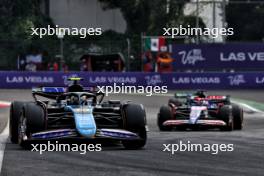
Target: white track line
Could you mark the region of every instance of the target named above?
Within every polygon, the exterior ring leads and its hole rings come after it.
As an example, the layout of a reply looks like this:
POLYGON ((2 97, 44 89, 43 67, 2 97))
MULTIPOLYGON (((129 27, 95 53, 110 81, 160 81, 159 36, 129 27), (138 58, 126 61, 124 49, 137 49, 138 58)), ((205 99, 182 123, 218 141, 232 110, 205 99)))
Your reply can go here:
POLYGON ((4 153, 7 140, 9 136, 9 122, 8 122, 5 128, 1 134, 0 135, 0 172, 1 174, 3 160, 4 156, 4 153))
POLYGON ((8 106, 12 103, 5 101, 0 101, 0 105, 4 105, 8 106))
POLYGON ((236 101, 231 101, 234 103, 244 107, 251 110, 255 112, 262 113, 264 112, 251 106, 245 103, 243 103, 236 101))
MULTIPOLYGON (((0 173, 1 173, 3 161, 4 153, 7 140, 9 136, 9 120, 4 130, 1 132, 0 137, 0 173)), ((9 106, 12 103, 4 101, 0 101, 0 104, 9 106)))

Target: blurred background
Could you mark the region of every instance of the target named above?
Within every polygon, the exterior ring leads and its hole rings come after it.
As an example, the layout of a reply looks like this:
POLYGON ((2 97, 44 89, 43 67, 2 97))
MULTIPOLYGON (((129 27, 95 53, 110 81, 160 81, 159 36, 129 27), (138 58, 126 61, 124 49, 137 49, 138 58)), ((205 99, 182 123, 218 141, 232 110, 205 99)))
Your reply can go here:
POLYGON ((5 140, 8 135, 8 128, 0 135, 0 170, 3 176, 22 175, 88 175, 151 175, 196 175, 200 176, 209 175, 239 176, 244 175, 263 176, 264 160, 263 150, 264 132, 263 124, 264 98, 264 0, 0 0, 0 131, 8 122, 9 108, 1 108, 9 105, 11 101, 32 101, 31 87, 66 87, 70 84, 69 77, 81 77, 85 79, 81 83, 84 87, 111 86, 117 92, 125 86, 135 86, 140 93, 142 89, 138 86, 145 86, 145 92, 152 90, 153 96, 146 96, 142 94, 112 94, 104 100, 119 100, 123 102, 127 100, 142 104, 146 109, 149 132, 148 146, 143 150, 120 150, 111 145, 105 147, 102 152, 93 152, 80 156, 78 152, 48 152, 41 156, 36 152, 24 151, 9 142, 5 145, 5 140), (240 105, 244 108, 245 123, 243 131, 226 132, 210 131, 206 132, 197 130, 185 132, 159 132, 156 118, 161 106, 168 103, 168 99, 173 97, 175 92, 185 93, 197 90, 207 90, 210 95, 230 95, 233 103, 240 105), (170 155, 161 148, 164 144, 177 144, 180 140, 195 144, 211 144, 214 149, 216 144, 234 144, 235 151, 212 155, 207 152, 187 152, 170 155), (31 35, 31 28, 47 28, 48 25, 69 28, 102 28, 102 35, 83 38, 79 36, 45 36, 41 38, 31 35), (234 35, 217 37, 189 35, 172 38, 168 36, 163 36, 163 28, 180 27, 203 28, 233 28, 234 35), (162 86, 168 86, 168 94, 157 94, 162 86), (116 89, 116 85, 123 86, 116 89))
POLYGON ((0 5, 0 70, 43 71, 104 71, 159 72, 176 72, 233 71, 262 71, 264 67, 263 61, 264 19, 264 4, 262 0, 179 0, 131 0, 127 1, 107 0, 58 0, 54 1, 46 0, 1 0, 0 5), (87 36, 84 40, 77 36, 65 36, 59 39, 56 35, 41 37, 31 35, 31 28, 47 27, 47 25, 63 27, 95 27, 101 27, 103 31, 102 36, 87 36), (234 36, 220 36, 214 39, 210 36, 186 36, 174 38, 163 37, 163 27, 178 27, 179 25, 195 27, 223 28, 234 28, 234 36), (160 46, 156 49, 152 47, 153 42, 160 46), (113 63, 118 66, 112 67, 113 63))

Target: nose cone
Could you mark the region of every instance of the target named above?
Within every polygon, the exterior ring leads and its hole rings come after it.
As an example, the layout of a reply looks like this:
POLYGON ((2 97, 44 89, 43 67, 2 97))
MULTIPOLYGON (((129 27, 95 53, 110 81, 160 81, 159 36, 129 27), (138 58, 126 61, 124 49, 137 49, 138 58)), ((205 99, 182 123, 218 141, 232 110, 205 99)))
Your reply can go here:
POLYGON ((74 115, 76 128, 80 135, 81 135, 88 138, 92 138, 95 136, 96 132, 96 124, 94 119, 93 112, 92 114, 93 110, 92 107, 88 106, 78 106, 76 107, 68 106, 68 110, 69 108, 73 113, 74 115))
POLYGON ((206 107, 202 106, 195 106, 191 107, 191 109, 189 121, 190 124, 196 124, 196 123, 200 116, 203 110, 206 110, 206 107))
POLYGON ((96 132, 96 126, 94 118, 92 114, 82 114, 76 113, 75 116, 75 122, 77 130, 82 136, 90 138, 94 137, 94 136, 96 132))

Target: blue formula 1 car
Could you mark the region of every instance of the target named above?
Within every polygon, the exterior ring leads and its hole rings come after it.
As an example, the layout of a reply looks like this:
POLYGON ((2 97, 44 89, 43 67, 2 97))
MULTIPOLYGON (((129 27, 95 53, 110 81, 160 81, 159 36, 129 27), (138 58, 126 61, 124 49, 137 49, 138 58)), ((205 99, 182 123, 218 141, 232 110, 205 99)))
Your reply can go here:
POLYGON ((109 100, 103 102, 104 94, 90 89, 86 89, 78 83, 82 78, 70 78, 69 80, 73 81, 73 84, 66 88, 62 87, 45 87, 33 89, 32 94, 35 101, 29 102, 12 102, 10 110, 10 136, 11 142, 20 144, 22 147, 34 140, 45 140, 65 138, 82 138, 86 139, 93 138, 105 138, 120 140, 125 148, 134 149, 142 148, 145 144, 147 139, 146 128, 146 114, 143 105, 139 104, 134 104, 128 101, 123 103, 117 100, 109 100), (37 99, 41 97, 46 99, 44 100, 37 99))

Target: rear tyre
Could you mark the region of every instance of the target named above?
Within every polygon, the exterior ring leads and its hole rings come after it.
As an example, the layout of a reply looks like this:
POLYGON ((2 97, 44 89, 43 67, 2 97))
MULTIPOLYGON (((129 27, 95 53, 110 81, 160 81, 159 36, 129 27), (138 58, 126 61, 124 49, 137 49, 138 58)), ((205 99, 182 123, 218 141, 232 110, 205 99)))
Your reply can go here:
POLYGON ((18 144, 18 126, 20 115, 21 112, 24 104, 24 102, 15 101, 11 103, 10 110, 10 115, 9 119, 10 121, 9 126, 9 130, 10 138, 11 142, 16 144, 17 142, 18 144))
POLYGON ((123 110, 124 112, 123 117, 124 125, 124 129, 136 133, 140 138, 141 139, 133 140, 123 140, 122 142, 123 146, 127 149, 138 149, 144 147, 146 143, 147 138, 146 125, 146 114, 144 109, 142 105, 136 104, 129 104, 125 105, 123 110))
POLYGON ((232 131, 234 128, 234 122, 232 113, 231 109, 229 105, 227 105, 223 106, 220 110, 220 117, 226 124, 226 126, 222 127, 221 130, 226 131, 232 131))
POLYGON ((165 121, 170 120, 172 119, 172 115, 171 112, 170 107, 166 106, 162 106, 160 109, 160 112, 159 112, 157 121, 160 131, 171 131, 172 129, 172 127, 170 126, 164 126, 163 124, 165 121))
POLYGON ((45 126, 46 122, 45 117, 45 113, 44 109, 40 106, 34 103, 26 103, 23 107, 22 111, 21 111, 19 120, 18 129, 18 142, 22 147, 27 148, 29 143, 30 143, 28 140, 31 134, 37 132, 45 130, 45 126))
POLYGON ((234 120, 234 129, 237 130, 241 130, 243 127, 243 109, 241 108, 237 105, 232 105, 232 112, 234 120))

